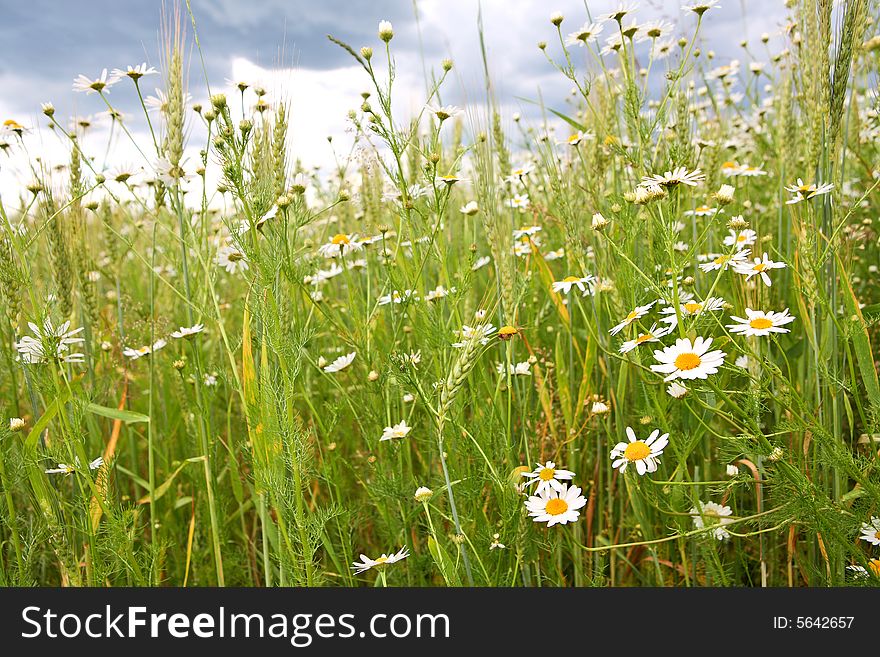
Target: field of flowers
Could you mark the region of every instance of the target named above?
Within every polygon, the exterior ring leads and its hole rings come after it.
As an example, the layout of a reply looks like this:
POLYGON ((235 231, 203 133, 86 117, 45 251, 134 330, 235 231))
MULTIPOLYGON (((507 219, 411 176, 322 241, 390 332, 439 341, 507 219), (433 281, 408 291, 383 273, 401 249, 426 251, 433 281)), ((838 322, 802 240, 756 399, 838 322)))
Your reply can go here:
POLYGON ((198 21, 184 6, 166 22, 160 62, 78 76, 71 92, 102 99, 114 123, 113 140, 127 139, 126 124, 113 118, 116 97, 138 98, 153 141, 132 167, 101 170, 99 155, 114 145, 91 139, 87 121, 68 122, 47 102, 39 126, 3 116, 0 167, 14 159, 33 172, 16 197, 0 198, 0 584, 29 586, 875 586, 880 584, 880 244, 876 225, 880 196, 877 5, 866 0, 791 0, 783 50, 743 41, 740 59, 720 64, 700 35, 717 2, 693 0, 679 25, 643 21, 631 6, 600 16, 554 16, 535 28, 536 55, 571 83, 570 98, 543 100, 538 121, 500 112, 487 60, 485 96, 462 108, 443 103, 454 83, 454 61, 429 62, 423 110, 404 117, 396 105, 394 27, 384 20, 372 45, 335 43, 363 68, 364 93, 348 116, 356 145, 330 174, 303 170, 287 132, 296 114, 284 91, 242 80, 239 95, 191 100, 184 81, 201 75, 198 21), (70 161, 52 167, 40 157, 38 132, 65 143, 70 161))

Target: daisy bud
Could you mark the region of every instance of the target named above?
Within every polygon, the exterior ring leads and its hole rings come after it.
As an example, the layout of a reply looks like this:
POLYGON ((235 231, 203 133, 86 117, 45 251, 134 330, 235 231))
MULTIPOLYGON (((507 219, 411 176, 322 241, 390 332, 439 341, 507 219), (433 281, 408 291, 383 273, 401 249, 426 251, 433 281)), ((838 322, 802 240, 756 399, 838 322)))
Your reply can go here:
POLYGON ((101 184, 105 182, 106 179, 104 175, 100 174, 96 174, 95 179, 97 184, 101 184))
POLYGON ((776 462, 782 459, 784 453, 782 448, 777 446, 772 451, 769 457, 769 461, 776 462))
POLYGON ((450 538, 453 543, 457 545, 461 545, 464 543, 465 539, 464 535, 460 534, 455 534, 450 537, 450 538))
POLYGON ((322 369, 327 365, 327 360, 322 356, 320 356, 317 362, 318 367, 322 369))
POLYGON ((360 53, 365 60, 370 61, 373 55, 373 51, 372 48, 366 46, 361 48, 360 53))
POLYGON ((350 195, 348 191, 342 190, 344 191, 340 191, 338 198, 340 202, 346 202, 350 200, 350 195))
POLYGON ((88 202, 87 202, 85 206, 87 210, 96 211, 99 206, 98 202, 93 200, 88 202))
POLYGON ((426 487, 422 486, 417 488, 414 495, 415 500, 420 503, 424 504, 428 502, 433 496, 433 491, 426 487))
POLYGON ((442 69, 446 72, 450 71, 453 67, 453 61, 449 58, 445 58, 441 61, 441 65, 442 69))
POLYGON ((242 134, 247 134, 253 127, 253 123, 248 119, 243 119, 239 124, 239 128, 242 134))
POLYGON ((186 365, 185 361, 182 359, 178 359, 174 361, 173 361, 172 365, 175 370, 180 371, 184 369, 186 365))
POLYGON ((216 119, 216 112, 212 109, 207 109, 202 113, 203 118, 209 123, 216 119))
POLYGON ((544 41, 540 41, 537 43, 537 47, 542 51, 546 49, 547 45, 548 44, 544 41))
POLYGON ((371 370, 368 375, 367 379, 371 382, 376 382, 379 378, 379 373, 374 370, 371 370))
POLYGON ((52 117, 55 113, 55 109, 52 103, 41 103, 42 113, 48 117, 52 117))
POLYGON ((564 15, 560 12, 554 12, 550 17, 550 21, 553 25, 558 27, 564 20, 564 15))
POLYGON ((211 103, 215 110, 220 111, 225 107, 227 103, 226 96, 223 94, 215 94, 211 96, 211 103))
POLYGON ((693 286, 695 282, 695 281, 694 277, 690 276, 688 276, 682 280, 682 284, 685 286, 693 286))
POLYGON ((653 418, 650 416, 644 416, 639 419, 640 424, 645 425, 651 424, 653 422, 653 418))
POLYGON ((390 42, 394 35, 393 27, 392 23, 386 20, 379 21, 378 31, 378 35, 381 40, 386 43, 390 42))
POLYGON ((763 32, 765 33, 762 33, 760 38, 762 42, 762 43, 766 44, 769 40, 770 36, 767 32, 763 32))
POLYGON ((738 466, 729 463, 726 467, 726 474, 731 477, 738 476, 739 472, 738 466))
POLYGON ((688 44, 688 40, 682 37, 677 42, 680 48, 684 49, 688 44))
POLYGON ((112 350, 113 346, 109 341, 102 341, 101 345, 100 346, 103 351, 108 352, 112 350))
POLYGON ((715 200, 720 205, 726 205, 734 201, 734 192, 735 190, 733 186, 726 184, 722 184, 718 191, 714 195, 715 200))
POLYGON ((25 421, 21 418, 16 418, 10 418, 10 431, 15 432, 19 431, 25 427, 25 421))
POLYGON ((592 217, 591 226, 593 230, 600 231, 607 227, 608 221, 602 214, 597 212, 592 217))

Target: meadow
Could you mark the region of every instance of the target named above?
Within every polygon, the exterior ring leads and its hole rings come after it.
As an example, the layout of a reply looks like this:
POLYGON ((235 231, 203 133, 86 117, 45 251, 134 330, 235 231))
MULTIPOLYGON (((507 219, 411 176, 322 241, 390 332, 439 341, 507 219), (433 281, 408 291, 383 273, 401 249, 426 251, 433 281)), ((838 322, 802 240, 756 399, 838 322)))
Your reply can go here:
POLYGON ((115 145, 93 139, 86 120, 71 123, 47 101, 38 126, 3 116, 0 165, 14 159, 32 172, 15 197, 0 197, 0 584, 7 586, 877 586, 880 582, 880 254, 876 223, 880 198, 877 4, 863 0, 791 0, 782 48, 769 47, 770 36, 739 44, 739 59, 719 62, 700 31, 713 17, 716 0, 685 0, 681 24, 645 20, 629 5, 603 16, 554 14, 534 29, 534 54, 571 84, 568 98, 539 98, 533 118, 502 112, 486 57, 484 94, 460 107, 446 104, 456 85, 455 61, 427 61, 424 98, 415 114, 397 106, 394 26, 382 20, 372 44, 348 44, 332 35, 327 47, 342 48, 363 70, 364 91, 348 117, 355 144, 330 172, 306 169, 288 133, 298 114, 288 91, 241 80, 236 94, 190 99, 186 83, 204 75, 197 19, 185 4, 165 14, 156 66, 126 61, 78 76, 70 92, 102 99, 113 123, 112 140, 128 140, 126 123, 113 115, 117 97, 137 98, 152 139, 129 168, 101 168, 101 156, 115 145), (37 131, 65 145, 68 161, 50 164, 39 153, 37 131))

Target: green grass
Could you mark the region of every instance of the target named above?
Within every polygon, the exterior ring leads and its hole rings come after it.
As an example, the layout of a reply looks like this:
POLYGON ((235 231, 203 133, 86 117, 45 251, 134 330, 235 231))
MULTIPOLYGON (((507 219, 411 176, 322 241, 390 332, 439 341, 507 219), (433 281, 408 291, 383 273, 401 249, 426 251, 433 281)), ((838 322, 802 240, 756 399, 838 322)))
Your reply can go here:
MULTIPOLYGON (((161 58, 166 108, 144 116, 152 135, 144 162, 165 158, 160 171, 126 178, 98 168, 105 145, 63 127, 49 108, 45 118, 70 150, 69 167, 51 171, 32 148, 31 132, 8 122, 5 155, 28 162, 36 181, 16 199, 0 200, 0 290, 3 296, 0 396, 0 583, 7 585, 358 586, 806 586, 877 585, 846 566, 871 567, 880 549, 858 538, 862 525, 880 514, 878 343, 878 155, 876 11, 855 0, 832 13, 830 0, 795 4, 785 51, 748 43, 739 70, 719 69, 699 31, 713 16, 686 13, 685 38, 661 58, 660 39, 623 45, 606 55, 564 44, 577 18, 534 28, 548 62, 576 87, 571 98, 538 107, 546 122, 501 115, 493 93, 444 121, 427 109, 401 124, 394 98, 394 38, 360 50, 332 38, 362 66, 370 94, 352 117, 358 147, 327 177, 301 172, 287 129, 296 116, 284 88, 258 100, 253 89, 187 108, 185 52, 202 45, 182 30, 198 18, 170 14, 161 58), (587 499, 573 523, 549 526, 528 516, 521 474, 548 460, 569 471, 587 499), (701 337, 726 354, 718 372, 689 382, 682 398, 669 395, 653 350, 701 337), (756 231, 751 251, 785 265, 768 271, 772 286, 729 269, 706 271, 697 266, 737 250, 722 242, 732 228, 756 231), (656 472, 616 471, 610 454, 630 426, 641 439, 655 429, 670 436, 656 472), (748 338, 729 329, 747 308, 794 314, 784 333, 748 338), (621 354, 620 347, 670 316, 676 320, 670 334, 621 354), (373 557, 408 549, 404 560, 354 575, 351 565, 362 554, 373 557), (48 322, 82 330, 68 346, 28 328, 48 322), (640 181, 679 168, 699 173, 693 186, 665 180, 651 189, 640 181), (834 187, 799 203, 787 188, 800 180, 834 187), (729 525, 693 510, 708 501, 729 507, 729 525), (592 276, 589 291, 555 292, 553 282, 592 276), (721 308, 691 314, 690 297, 724 299, 721 308), (636 306, 653 306, 615 336, 608 332, 636 306), (402 420, 412 429, 403 437, 379 439, 402 420), (336 373, 323 368, 350 352, 355 360, 336 373), (201 162, 184 159, 187 138, 202 152, 201 162), (171 332, 198 324, 205 331, 177 339, 171 332), (26 334, 38 339, 29 359, 22 354, 26 334), (493 330, 470 337, 459 330, 487 324, 493 330), (576 130, 587 136, 574 146, 563 142, 576 130), (523 238, 513 232, 532 225, 542 229, 523 238), (528 205, 511 208, 510 199, 526 194, 528 205), (70 464, 70 473, 45 473, 58 464, 70 464), (216 261, 232 253, 231 273, 216 261)), ((426 105, 441 106, 453 86, 454 64, 444 60, 428 75, 426 105)), ((143 81, 122 78, 113 91, 142 99, 143 81)), ((603 38, 622 28, 607 20, 603 38)))

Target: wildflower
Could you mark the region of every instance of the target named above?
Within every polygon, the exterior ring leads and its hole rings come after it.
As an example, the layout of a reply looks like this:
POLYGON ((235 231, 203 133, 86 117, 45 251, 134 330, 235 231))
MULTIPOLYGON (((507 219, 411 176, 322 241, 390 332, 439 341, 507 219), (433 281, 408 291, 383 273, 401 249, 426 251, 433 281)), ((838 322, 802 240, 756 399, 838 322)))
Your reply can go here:
MULTIPOLYGON (((696 316, 704 312, 714 312, 723 309, 725 302, 723 298, 717 297, 710 297, 701 302, 692 299, 688 300, 681 304, 679 310, 682 315, 689 316, 696 316)), ((670 325, 670 329, 676 327, 679 319, 674 307, 666 307, 660 311, 663 316, 660 321, 670 325)))
POLYGON ((631 427, 626 427, 628 442, 618 442, 611 451, 612 467, 623 473, 629 465, 634 463, 638 474, 652 473, 656 471, 660 462, 659 458, 668 444, 669 433, 660 434, 660 429, 655 429, 645 441, 637 438, 634 431, 631 427))
POLYGON ((388 43, 392 39, 394 35, 393 26, 391 22, 386 20, 381 20, 378 25, 378 36, 383 42, 388 43))
POLYGON ((609 331, 610 335, 615 335, 636 320, 641 318, 649 311, 656 301, 655 301, 645 305, 636 307, 635 309, 628 313, 626 317, 609 331))
POLYGON ((446 186, 451 186, 456 183, 461 182, 466 182, 468 181, 457 176, 452 174, 442 175, 436 177, 436 181, 448 185, 446 186))
POLYGON ((790 315, 788 308, 781 312, 753 310, 746 307, 746 318, 733 316, 729 318, 737 323, 726 326, 731 332, 748 336, 766 336, 772 333, 784 333, 790 330, 782 327, 786 324, 793 322, 796 318, 790 315))
POLYGON ((329 373, 336 373, 350 366, 356 356, 356 352, 351 352, 351 353, 337 358, 328 365, 323 367, 323 371, 329 373))
POLYGON ((722 8, 718 4, 718 0, 698 0, 689 5, 683 5, 682 8, 690 11, 696 14, 700 18, 707 11, 711 9, 718 9, 722 8))
POLYGON ((136 82, 138 81, 143 77, 150 75, 155 75, 159 73, 155 68, 148 66, 146 62, 133 67, 129 64, 126 70, 115 68, 111 73, 113 79, 118 80, 127 77, 136 82))
POLYGON ((422 486, 417 488, 414 495, 414 499, 418 502, 424 504, 428 502, 432 498, 434 493, 431 489, 427 487, 422 486))
POLYGON ((869 523, 862 523, 860 528, 861 534, 859 538, 871 544, 876 546, 880 545, 880 518, 872 516, 869 523))
POLYGON ((204 324, 199 323, 189 327, 184 327, 182 326, 177 330, 171 333, 171 337, 178 339, 191 337, 204 331, 204 324))
POLYGON ((755 258, 752 263, 745 262, 734 265, 734 270, 738 273, 746 276, 747 281, 758 274, 765 285, 771 286, 772 282, 767 272, 772 269, 784 268, 786 264, 770 260, 766 252, 764 252, 761 258, 755 258))
POLYGON ((666 390, 667 394, 676 399, 680 399, 684 397, 688 392, 688 388, 677 381, 672 381, 666 390))
POLYGON ((479 207, 477 201, 470 201, 460 208, 461 213, 467 216, 473 216, 479 211, 479 207))
POLYGON ((692 210, 688 210, 684 212, 685 217, 686 216, 703 217, 710 216, 715 214, 719 211, 718 208, 711 207, 704 205, 700 205, 692 210))
POLYGON ((568 276, 559 281, 554 281, 551 286, 554 293, 570 294, 572 287, 576 287, 584 294, 588 294, 591 290, 595 280, 594 276, 589 275, 582 277, 572 276, 568 276))
POLYGON ((76 336, 83 331, 83 327, 70 331, 70 321, 66 321, 57 327, 52 326, 51 320, 47 318, 44 323, 42 328, 32 322, 28 322, 29 327, 36 337, 24 336, 14 345, 21 356, 22 361, 34 364, 47 362, 51 360, 59 360, 65 363, 83 363, 85 358, 83 353, 68 353, 70 345, 84 343, 84 338, 76 336))
POLYGON ((543 492, 552 489, 558 491, 562 491, 564 486, 560 481, 571 480, 575 473, 564 469, 557 468, 554 462, 548 461, 544 464, 538 463, 536 469, 530 472, 522 472, 521 476, 528 478, 524 485, 528 486, 536 482, 539 483, 534 493, 539 495, 543 492))
POLYGON ((708 351, 712 342, 712 338, 697 337, 692 343, 690 339, 684 338, 677 339, 675 345, 654 351, 654 356, 659 364, 651 365, 651 370, 666 375, 663 381, 667 382, 677 379, 706 379, 710 374, 715 374, 723 363, 726 353, 720 350, 708 351))
MULTIPOLYGON (((68 475, 74 472, 80 465, 79 457, 75 457, 74 465, 71 465, 60 463, 54 468, 44 470, 44 474, 61 474, 68 475)), ((88 466, 89 470, 95 470, 101 467, 104 463, 103 457, 98 457, 89 463, 88 466)))
POLYGON ((487 265, 491 261, 491 257, 487 256, 484 256, 477 259, 474 263, 471 268, 472 271, 476 271, 487 265))
POLYGON ((809 200, 819 195, 829 194, 833 187, 833 183, 817 184, 805 184, 802 179, 798 178, 796 184, 786 186, 785 189, 793 195, 791 199, 786 202, 788 204, 795 204, 805 200, 809 200))
POLYGON ((696 506, 690 509, 690 513, 695 527, 699 529, 708 528, 713 528, 711 533, 717 540, 722 541, 729 538, 730 534, 724 527, 732 522, 731 516, 732 510, 729 506, 723 506, 713 502, 705 502, 698 501, 696 506))
POLYGON ((108 78, 108 73, 106 67, 97 79, 91 79, 83 75, 79 75, 74 81, 72 89, 78 92, 86 92, 87 94, 98 93, 102 93, 105 91, 109 91, 109 87, 117 82, 118 78, 112 76, 108 78))
MULTIPOLYGON (((854 572, 857 577, 866 578, 869 576, 869 570, 859 565, 847 565, 847 570, 854 572)), ((872 559, 867 562, 871 573, 875 577, 880 578, 880 559, 872 559)))
POLYGON ((633 350, 642 344, 653 342, 657 342, 659 338, 665 336, 671 331, 671 327, 667 328, 658 329, 656 322, 648 332, 639 334, 637 338, 624 342, 619 349, 619 353, 627 353, 633 350))
POLYGON ((224 245, 219 250, 215 262, 219 266, 225 269, 228 273, 233 274, 240 271, 246 271, 249 267, 244 253, 238 249, 230 245, 224 245))
POLYGON ((204 373, 203 378, 203 384, 207 387, 213 387, 217 385, 217 378, 216 374, 212 373, 204 373))
POLYGON ((514 194, 514 196, 506 201, 507 206, 511 208, 518 209, 525 209, 529 207, 530 202, 528 194, 514 194))
POLYGON ((333 258, 339 256, 344 256, 352 252, 363 250, 363 244, 357 239, 357 235, 340 233, 333 236, 328 243, 321 245, 317 251, 325 258, 333 258))
POLYGON ((415 399, 414 395, 410 393, 405 393, 402 398, 403 403, 412 403, 415 399))
POLYGON ((699 265, 700 269, 704 272, 728 269, 731 265, 736 267, 737 263, 741 264, 747 262, 747 259, 751 252, 750 249, 737 250, 734 254, 727 254, 715 255, 711 261, 699 265))
POLYGON ((531 372, 530 369, 531 365, 527 360, 519 363, 510 363, 506 371, 505 364, 499 362, 496 367, 498 374, 504 375, 507 370, 511 376, 531 376, 531 372))
POLYGON ((493 539, 489 547, 490 550, 499 549, 506 549, 506 545, 505 545, 499 541, 500 537, 500 534, 496 533, 493 535, 493 539))
POLYGON ((771 462, 776 462, 782 459, 784 455, 784 450, 780 447, 776 445, 771 452, 768 458, 771 462))
POLYGON ((610 405, 605 401, 601 399, 594 395, 594 398, 592 402, 590 411, 592 415, 596 415, 600 416, 610 414, 611 410, 610 405))
POLYGON ((438 285, 435 289, 427 292, 425 299, 427 301, 434 301, 448 296, 449 292, 443 285, 438 285))
POLYGON ((726 474, 731 477, 735 477, 739 475, 739 470, 737 465, 733 464, 728 464, 726 467, 726 474))
POLYGON ((648 188, 652 185, 658 185, 664 187, 674 187, 680 184, 688 186, 697 186, 705 177, 698 168, 693 171, 688 171, 686 167, 679 167, 661 174, 656 174, 652 176, 645 176, 639 186, 648 188))
POLYGON ((587 22, 577 30, 569 34, 565 40, 565 44, 571 46, 575 45, 580 46, 584 46, 591 41, 595 41, 603 29, 602 23, 592 22, 594 23, 587 22))
POLYGON ((158 339, 151 345, 146 345, 136 349, 132 348, 123 348, 123 355, 133 360, 136 360, 162 349, 167 343, 167 341, 163 339, 158 339))
POLYGON ((522 165, 511 170, 510 175, 504 181, 511 183, 522 182, 522 179, 528 175, 532 169, 531 165, 522 165))
POLYGON ((156 159, 154 165, 154 169, 159 180, 169 186, 179 186, 194 176, 187 173, 183 167, 182 163, 174 164, 168 158, 163 156, 156 159))
POLYGON ((16 432, 22 430, 26 424, 23 418, 13 417, 15 418, 10 418, 9 424, 9 428, 11 432, 16 432))
POLYGON ((457 348, 465 346, 466 342, 470 340, 477 340, 483 345, 487 344, 491 335, 495 332, 495 327, 491 323, 479 324, 473 327, 464 324, 461 329, 457 333, 462 340, 451 345, 457 348))
POLYGON ((739 250, 751 245, 757 240, 757 234, 754 230, 748 229, 744 229, 739 231, 730 230, 729 235, 725 237, 723 242, 725 246, 734 246, 739 250))
POLYGON ((546 522, 548 527, 558 524, 565 524, 578 521, 579 510, 586 505, 586 498, 581 495, 582 489, 576 486, 562 485, 559 490, 547 488, 537 495, 530 496, 524 504, 535 522, 546 522))
POLYGON ((385 441, 395 439, 400 439, 404 438, 408 435, 412 428, 407 425, 405 420, 403 420, 395 425, 384 428, 380 441, 385 441))
POLYGON ((360 561, 353 562, 352 567, 356 574, 360 574, 373 568, 380 568, 385 566, 402 560, 409 556, 408 549, 405 547, 399 551, 390 555, 384 554, 374 560, 361 553, 360 557, 360 561))
POLYGON ((621 22, 625 16, 635 11, 637 5, 630 3, 619 3, 615 9, 601 16, 599 20, 613 20, 619 22, 621 22))
POLYGON ((371 370, 368 374, 368 381, 373 382, 377 381, 379 378, 379 373, 374 370, 371 370))
POLYGON ((428 106, 427 109, 438 118, 441 123, 446 120, 451 118, 455 118, 464 113, 463 110, 455 106, 449 105, 447 106, 428 106))
POLYGON ((747 355, 741 355, 736 358, 734 362, 735 366, 744 369, 748 369, 749 360, 747 355))
POLYGON ((414 290, 406 289, 402 295, 399 291, 394 290, 387 295, 380 296, 377 301, 377 304, 381 306, 391 304, 391 303, 398 304, 411 300, 418 300, 418 295, 414 290))

